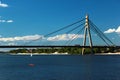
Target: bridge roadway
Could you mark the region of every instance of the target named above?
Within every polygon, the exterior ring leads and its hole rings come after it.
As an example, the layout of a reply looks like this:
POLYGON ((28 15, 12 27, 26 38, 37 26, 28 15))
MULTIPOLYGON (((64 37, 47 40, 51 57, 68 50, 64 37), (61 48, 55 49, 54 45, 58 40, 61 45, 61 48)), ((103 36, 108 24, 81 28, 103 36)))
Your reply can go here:
MULTIPOLYGON (((68 47, 72 47, 85 48, 90 48, 90 46, 86 46, 72 45, 0 45, 0 48, 57 48, 68 47)), ((120 50, 120 46, 91 46, 94 48, 119 48, 120 50)))

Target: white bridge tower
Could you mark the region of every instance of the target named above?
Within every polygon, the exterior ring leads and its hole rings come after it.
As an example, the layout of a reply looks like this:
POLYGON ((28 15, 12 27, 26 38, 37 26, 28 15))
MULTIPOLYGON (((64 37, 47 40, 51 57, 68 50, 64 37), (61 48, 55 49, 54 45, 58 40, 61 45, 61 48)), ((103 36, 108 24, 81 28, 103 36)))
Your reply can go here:
POLYGON ((83 42, 82 55, 84 55, 85 49, 84 45, 85 47, 86 45, 86 39, 88 35, 89 41, 89 45, 91 49, 91 53, 93 53, 92 45, 93 47, 92 40, 90 31, 89 20, 89 16, 87 14, 85 18, 85 23, 84 36, 83 42))

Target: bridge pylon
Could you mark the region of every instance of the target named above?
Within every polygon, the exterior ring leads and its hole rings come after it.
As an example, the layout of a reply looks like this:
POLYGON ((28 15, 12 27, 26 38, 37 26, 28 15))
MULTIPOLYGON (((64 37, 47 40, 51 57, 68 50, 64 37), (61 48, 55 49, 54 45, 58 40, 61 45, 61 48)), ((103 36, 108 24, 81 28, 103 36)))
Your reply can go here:
POLYGON ((85 50, 84 46, 86 46, 86 39, 88 35, 89 40, 89 44, 91 51, 91 53, 93 53, 93 49, 92 46, 93 46, 92 41, 90 30, 89 21, 89 17, 90 16, 86 15, 85 20, 84 32, 83 45, 82 51, 82 55, 84 55, 85 50))

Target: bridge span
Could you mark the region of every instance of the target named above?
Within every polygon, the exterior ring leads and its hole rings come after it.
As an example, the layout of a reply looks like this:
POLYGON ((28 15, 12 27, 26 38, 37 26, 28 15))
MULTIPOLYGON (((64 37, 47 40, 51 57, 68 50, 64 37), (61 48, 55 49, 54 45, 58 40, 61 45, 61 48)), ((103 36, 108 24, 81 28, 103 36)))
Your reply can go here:
MULTIPOLYGON (((0 47, 1 48, 61 48, 68 47, 72 47, 85 48, 91 48, 90 46, 86 46, 72 45, 3 45, 1 46, 0 47)), ((120 48, 120 46, 92 46, 92 48, 116 48, 120 48)))
MULTIPOLYGON (((38 45, 29 45, 33 42, 40 40, 42 40, 41 37, 37 39, 34 40, 34 39, 28 42, 25 42, 25 44, 17 45, 0 45, 0 48, 64 48, 68 47, 72 48, 76 47, 74 48, 82 48, 82 54, 83 56, 86 48, 90 48, 91 49, 91 53, 93 53, 93 48, 104 48, 108 49, 109 48, 116 49, 120 50, 120 46, 115 46, 115 44, 100 30, 99 29, 94 23, 90 20, 88 15, 86 15, 86 17, 81 20, 78 21, 66 26, 59 29, 55 31, 49 33, 43 36, 46 37, 52 37, 50 36, 64 30, 68 30, 63 34, 71 34, 73 33, 77 35, 71 36, 70 37, 72 38, 68 39, 68 40, 65 44, 61 45, 55 45, 57 44, 51 45, 47 45, 49 44, 45 45, 46 44, 41 45, 40 44, 38 45), (98 38, 102 40, 105 44, 106 45, 102 46, 98 44, 98 46, 94 46, 93 43, 91 32, 92 30, 93 34, 94 32, 97 37, 98 35, 98 38), (80 45, 72 45, 71 43, 75 40, 80 38, 79 34, 80 35, 83 33, 81 32, 85 32, 83 34, 83 41, 82 46, 80 45), (77 30, 77 33, 76 32, 77 30)), ((62 37, 61 35, 60 38, 62 37)), ((54 42, 54 37, 53 40, 54 42)), ((99 40, 98 41, 99 43, 99 40)))

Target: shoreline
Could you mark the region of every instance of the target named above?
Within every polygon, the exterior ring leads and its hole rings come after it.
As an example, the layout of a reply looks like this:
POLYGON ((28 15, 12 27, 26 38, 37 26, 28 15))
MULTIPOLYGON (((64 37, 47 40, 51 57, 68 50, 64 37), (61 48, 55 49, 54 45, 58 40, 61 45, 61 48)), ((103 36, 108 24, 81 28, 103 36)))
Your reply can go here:
POLYGON ((20 53, 14 54, 10 53, 10 55, 70 55, 66 52, 67 53, 60 53, 56 52, 54 53, 20 53))
POLYGON ((95 55, 120 55, 120 52, 115 52, 117 53, 95 53, 95 55))
MULTIPOLYGON (((60 53, 56 52, 54 53, 18 53, 16 54, 10 53, 10 55, 72 55, 68 53, 67 52, 65 53, 60 53)), ((120 52, 115 52, 117 53, 96 53, 93 55, 120 55, 120 52)), ((73 53, 73 55, 74 55, 74 54, 73 53)))

